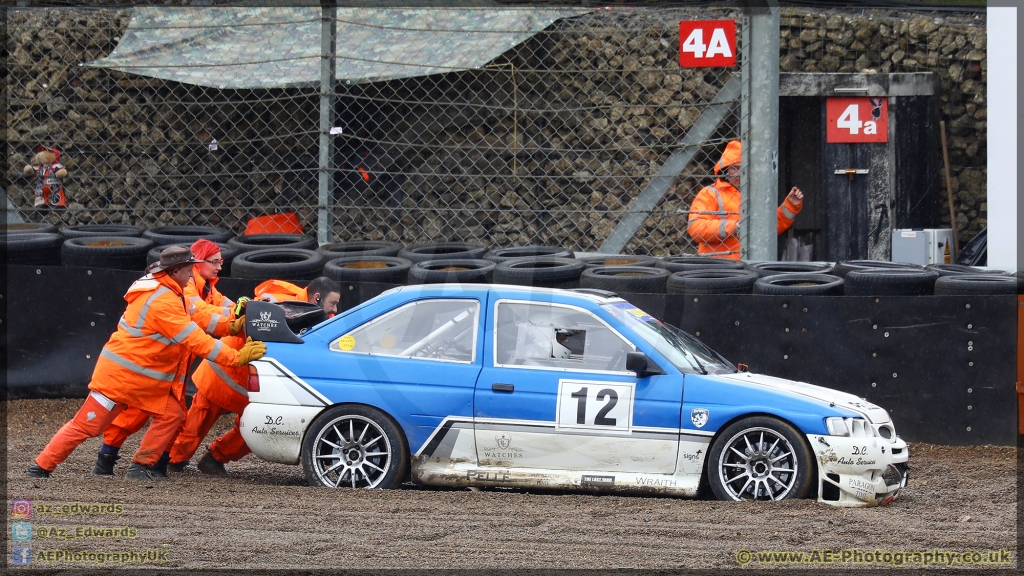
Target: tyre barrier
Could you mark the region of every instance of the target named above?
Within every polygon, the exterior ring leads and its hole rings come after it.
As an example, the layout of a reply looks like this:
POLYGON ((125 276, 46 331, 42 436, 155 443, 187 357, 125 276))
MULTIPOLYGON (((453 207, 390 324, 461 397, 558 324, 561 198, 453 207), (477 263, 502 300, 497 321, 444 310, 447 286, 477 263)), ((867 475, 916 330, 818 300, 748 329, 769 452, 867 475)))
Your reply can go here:
POLYGON ((228 241, 235 236, 234 232, 224 228, 209 226, 163 226, 144 231, 142 237, 150 239, 157 245, 190 244, 201 238, 220 244, 228 241))
POLYGON ((61 247, 65 239, 57 232, 49 233, 20 232, 3 236, 3 249, 5 253, 5 260, 7 264, 20 264, 46 266, 61 266, 61 247))
POLYGON ((937 272, 925 270, 920 267, 916 269, 910 268, 884 268, 853 270, 847 272, 844 286, 845 294, 849 296, 902 296, 929 295, 933 294, 936 281, 939 277, 937 272))
POLYGON ((320 276, 326 263, 323 255, 308 249, 286 248, 266 248, 264 249, 245 251, 237 255, 231 263, 230 273, 231 278, 258 280, 276 279, 295 280, 311 280, 320 276))
POLYGON ((605 255, 601 256, 592 256, 581 258, 580 259, 588 268, 598 266, 624 266, 655 267, 660 260, 654 257, 646 256, 618 255, 605 255))
POLYGON ((406 284, 408 280, 408 272, 412 265, 409 260, 392 256, 358 255, 360 256, 336 257, 326 262, 323 269, 323 275, 340 282, 367 282, 397 284, 406 284))
POLYGON ((811 295, 838 296, 844 293, 844 280, 834 275, 822 274, 787 273, 761 277, 756 280, 753 286, 752 294, 775 295, 811 295))
POLYGON ((672 256, 660 259, 655 264, 656 267, 662 268, 667 270, 671 273, 709 269, 743 269, 748 265, 741 260, 695 256, 672 256))
POLYGON ((66 239, 61 246, 61 260, 63 266, 91 267, 137 271, 141 272, 145 270, 147 252, 155 246, 151 240, 132 236, 88 236, 86 237, 66 239))
POLYGON ((848 272, 871 269, 919 270, 924 270, 924 267, 919 265, 907 263, 898 263, 885 261, 863 260, 838 261, 833 268, 833 275, 845 278, 848 272))
POLYGON ((941 277, 952 275, 975 274, 994 274, 999 275, 1004 273, 999 270, 995 270, 981 269, 976 267, 959 264, 928 264, 925 269, 937 272, 941 277))
POLYGON ((2 223, 4 235, 27 233, 59 233, 57 227, 48 223, 2 223))
POLYGON ((666 286, 668 294, 685 294, 690 295, 713 294, 750 294, 759 276, 754 270, 700 270, 673 273, 668 279, 666 286))
POLYGON ((530 257, 510 258, 496 264, 493 274, 493 283, 498 284, 505 284, 552 288, 574 288, 579 287, 581 275, 586 268, 584 263, 573 258, 542 256, 530 257))
POLYGON ((794 273, 801 274, 824 274, 828 275, 833 274, 834 269, 831 264, 823 262, 790 262, 760 262, 749 264, 747 268, 756 272, 762 277, 773 276, 773 275, 794 273))
POLYGON ((441 242, 415 245, 404 248, 397 255, 414 263, 440 259, 449 260, 472 260, 481 259, 488 253, 488 248, 483 244, 464 242, 441 242))
POLYGON ((483 258, 499 264, 514 259, 530 257, 544 257, 570 259, 575 259, 573 251, 561 247, 551 246, 521 246, 517 247, 504 248, 491 251, 483 258))
POLYGON ((273 248, 288 249, 315 250, 318 246, 317 240, 311 236, 299 234, 253 234, 251 235, 239 235, 227 241, 228 244, 238 249, 240 253, 273 248))
POLYGON ((420 284, 447 283, 490 283, 496 264, 488 260, 478 259, 445 259, 414 262, 408 272, 408 281, 409 285, 420 284))
POLYGON ((137 226, 114 224, 104 224, 94 225, 83 225, 69 226, 61 229, 60 234, 66 239, 80 238, 97 236, 108 237, 141 237, 145 231, 144 228, 137 226))
MULTIPOLYGON (((218 242, 217 245, 220 249, 221 255, 224 260, 221 271, 221 276, 229 276, 231 263, 240 252, 237 248, 226 243, 218 242)), ((193 242, 179 243, 163 245, 155 245, 147 254, 147 266, 159 260, 162 251, 173 246, 180 246, 190 248, 193 242)))
POLYGON ((1018 294, 1018 279, 1014 276, 999 274, 950 274, 952 275, 941 276, 934 282, 934 295, 985 295, 1018 294))
POLYGON ((362 241, 336 242, 321 245, 316 250, 325 256, 328 261, 339 258, 373 256, 396 257, 405 246, 398 242, 360 240, 362 241))
POLYGON ((617 293, 664 293, 666 289, 666 284, 671 273, 667 270, 655 267, 618 265, 592 266, 588 265, 581 275, 579 283, 580 288, 587 288, 605 290, 617 293))

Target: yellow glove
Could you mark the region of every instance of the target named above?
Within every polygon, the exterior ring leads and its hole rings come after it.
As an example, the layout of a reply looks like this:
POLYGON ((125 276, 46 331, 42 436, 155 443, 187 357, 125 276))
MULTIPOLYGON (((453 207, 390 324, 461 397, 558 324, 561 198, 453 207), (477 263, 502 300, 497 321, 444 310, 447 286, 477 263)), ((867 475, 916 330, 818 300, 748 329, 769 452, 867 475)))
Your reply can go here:
POLYGON ((233 312, 234 316, 239 317, 243 315, 246 307, 246 303, 252 299, 244 296, 239 298, 234 307, 233 312))
POLYGON ((236 335, 244 331, 245 328, 246 318, 244 314, 231 321, 229 325, 229 331, 230 335, 236 335))
POLYGON ((248 337, 246 343, 239 352, 239 361, 238 366, 242 366, 246 365, 252 361, 262 358, 266 352, 266 345, 260 341, 255 341, 250 337, 248 337))

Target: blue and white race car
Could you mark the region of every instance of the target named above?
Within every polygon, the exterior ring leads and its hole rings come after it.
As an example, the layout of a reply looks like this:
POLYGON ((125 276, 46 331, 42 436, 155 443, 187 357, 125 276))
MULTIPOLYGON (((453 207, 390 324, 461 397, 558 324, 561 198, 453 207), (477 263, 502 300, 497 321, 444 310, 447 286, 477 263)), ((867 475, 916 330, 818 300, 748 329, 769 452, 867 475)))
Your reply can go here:
POLYGON ((250 365, 249 400, 241 419, 242 434, 255 455, 269 461, 302 465, 309 484, 333 487, 392 488, 410 478, 420 484, 651 493, 694 497, 705 483, 721 500, 776 500, 817 495, 818 500, 840 506, 871 506, 889 503, 907 483, 908 451, 885 410, 856 396, 813 385, 743 372, 689 334, 660 321, 613 294, 599 291, 542 289, 516 286, 431 284, 393 289, 296 336, 284 327, 284 309, 272 304, 250 301, 248 334, 269 343, 266 356, 250 365))

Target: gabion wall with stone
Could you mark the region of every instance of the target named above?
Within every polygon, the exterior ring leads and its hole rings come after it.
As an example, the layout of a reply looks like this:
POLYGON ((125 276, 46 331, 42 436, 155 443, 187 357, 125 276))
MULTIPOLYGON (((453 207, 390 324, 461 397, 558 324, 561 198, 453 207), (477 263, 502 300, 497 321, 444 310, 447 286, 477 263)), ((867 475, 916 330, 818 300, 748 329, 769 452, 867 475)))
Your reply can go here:
MULTIPOLYGON (((986 15, 984 10, 976 12, 950 11, 927 13, 886 10, 817 10, 782 8, 780 18, 780 67, 783 72, 933 72, 939 77, 942 120, 946 123, 947 139, 956 221, 961 246, 987 225, 987 172, 986 15)), ((933 183, 934 201, 941 203, 942 227, 950 227, 947 194, 944 176, 936 173, 933 183)))
MULTIPOLYGON (((740 69, 682 70, 678 68, 679 20, 741 17, 735 10, 632 9, 595 12, 558 22, 480 69, 385 82, 337 86, 339 121, 347 127, 336 141, 334 239, 387 238, 409 243, 444 240, 478 240, 493 246, 556 244, 580 250, 598 250, 634 197, 643 189, 721 88, 740 69)), ((251 216, 293 209, 310 232, 316 229, 318 97, 316 89, 217 90, 78 65, 112 52, 131 18, 129 10, 34 10, 8 11, 7 166, 1 177, 8 196, 31 219, 63 224, 119 222, 150 226, 193 223, 226 226, 240 232, 251 216), (20 171, 39 142, 62 148, 71 205, 67 210, 39 213, 31 209, 32 183, 20 171)), ((984 21, 968 16, 823 14, 787 9, 782 13, 782 71, 821 70, 937 71, 942 78, 943 113, 948 121, 958 203, 958 227, 969 235, 985 224, 984 21)), ((624 251, 662 255, 695 251, 685 230, 686 212, 696 192, 714 178, 711 169, 726 141, 739 136, 738 107, 712 135, 624 251)))

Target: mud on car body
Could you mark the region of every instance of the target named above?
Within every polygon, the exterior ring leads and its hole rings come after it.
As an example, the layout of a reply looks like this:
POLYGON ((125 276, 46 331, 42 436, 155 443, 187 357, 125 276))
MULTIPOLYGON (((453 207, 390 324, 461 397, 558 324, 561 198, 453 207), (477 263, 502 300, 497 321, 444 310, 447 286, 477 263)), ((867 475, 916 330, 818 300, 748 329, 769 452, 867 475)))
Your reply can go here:
POLYGON ((282 310, 271 303, 251 302, 249 330, 268 342, 268 353, 250 368, 249 403, 242 416, 241 431, 254 454, 269 461, 302 465, 310 485, 358 488, 390 488, 406 480, 442 486, 483 486, 653 493, 694 497, 705 483, 722 500, 773 500, 817 495, 818 500, 840 506, 870 506, 889 503, 906 483, 908 453, 886 411, 856 396, 813 385, 743 372, 692 336, 658 320, 610 292, 491 285, 430 285, 398 287, 295 336, 286 326, 282 310))

